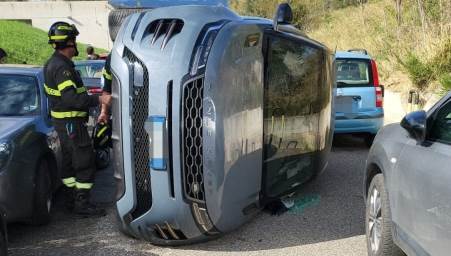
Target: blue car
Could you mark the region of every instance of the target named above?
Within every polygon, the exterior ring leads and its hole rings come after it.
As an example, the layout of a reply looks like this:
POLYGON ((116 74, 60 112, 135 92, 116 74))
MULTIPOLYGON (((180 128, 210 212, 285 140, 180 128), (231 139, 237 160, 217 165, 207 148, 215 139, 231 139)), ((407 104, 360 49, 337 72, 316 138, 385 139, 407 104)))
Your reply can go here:
POLYGON ((56 133, 50 121, 50 117, 44 92, 42 68, 25 66, 8 66, 0 65, 0 204, 4 209, 7 222, 25 221, 37 225, 49 223, 52 204, 53 193, 59 184, 59 168, 61 161, 61 153, 60 144, 56 133))
POLYGON ((335 101, 335 108, 336 112, 335 121, 335 134, 346 133, 356 133, 365 135, 366 144, 371 145, 376 134, 383 125, 384 112, 383 107, 383 86, 380 85, 379 80, 376 62, 368 54, 365 50, 351 50, 346 52, 340 50, 336 54, 336 79, 337 85, 335 101))

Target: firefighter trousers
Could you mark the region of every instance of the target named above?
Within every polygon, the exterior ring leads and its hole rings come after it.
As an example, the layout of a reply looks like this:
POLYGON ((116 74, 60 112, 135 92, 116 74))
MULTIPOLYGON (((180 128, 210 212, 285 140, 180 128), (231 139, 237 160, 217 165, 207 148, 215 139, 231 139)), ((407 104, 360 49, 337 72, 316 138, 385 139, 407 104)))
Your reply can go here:
POLYGON ((61 144, 62 156, 62 179, 63 183, 66 187, 78 189, 91 189, 93 185, 96 168, 95 163, 95 155, 91 138, 88 132, 87 127, 85 122, 81 120, 68 119, 66 120, 54 120, 53 123, 61 144))

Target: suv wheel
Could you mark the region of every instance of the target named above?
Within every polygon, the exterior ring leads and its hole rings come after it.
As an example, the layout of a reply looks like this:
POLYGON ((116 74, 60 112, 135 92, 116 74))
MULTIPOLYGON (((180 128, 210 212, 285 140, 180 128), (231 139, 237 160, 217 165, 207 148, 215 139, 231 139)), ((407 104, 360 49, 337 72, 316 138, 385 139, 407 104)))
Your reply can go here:
POLYGON ((34 200, 33 204, 32 225, 42 225, 46 224, 50 222, 50 215, 52 204, 52 200, 53 198, 51 177, 49 165, 46 159, 42 158, 39 162, 35 177, 34 200))
POLYGON ((392 256, 405 255, 398 246, 394 244, 392 237, 392 223, 388 195, 385 188, 384 178, 382 174, 377 174, 372 180, 368 191, 368 195, 366 205, 366 216, 365 220, 368 256, 392 256))

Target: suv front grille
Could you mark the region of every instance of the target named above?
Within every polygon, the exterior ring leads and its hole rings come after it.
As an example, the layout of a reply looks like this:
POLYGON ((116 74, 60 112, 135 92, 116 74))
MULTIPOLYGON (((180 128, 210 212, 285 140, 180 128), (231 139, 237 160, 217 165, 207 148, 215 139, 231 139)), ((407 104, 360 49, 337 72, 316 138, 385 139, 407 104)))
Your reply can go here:
POLYGON ((132 121, 131 126, 132 130, 133 160, 133 164, 135 175, 136 200, 137 199, 135 210, 131 214, 134 219, 142 216, 145 212, 149 211, 152 205, 152 200, 150 176, 149 157, 149 138, 144 126, 149 114, 148 94, 149 92, 149 76, 148 71, 144 64, 129 50, 125 47, 124 54, 124 59, 131 65, 137 61, 144 69, 143 87, 138 87, 130 86, 130 93, 132 97, 132 121))
POLYGON ((189 199, 200 202, 204 202, 205 198, 203 168, 202 125, 203 127, 203 90, 204 78, 202 77, 189 82, 184 86, 183 91, 183 146, 184 184, 185 194, 189 199))

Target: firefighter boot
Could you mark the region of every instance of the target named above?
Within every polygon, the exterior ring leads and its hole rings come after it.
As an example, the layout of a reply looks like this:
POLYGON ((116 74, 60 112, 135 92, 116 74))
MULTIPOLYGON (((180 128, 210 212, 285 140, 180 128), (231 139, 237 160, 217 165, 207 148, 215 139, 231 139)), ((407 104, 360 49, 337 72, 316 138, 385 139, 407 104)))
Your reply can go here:
POLYGON ((77 189, 76 192, 75 202, 74 213, 80 216, 85 217, 94 217, 105 216, 107 212, 103 209, 97 208, 95 205, 91 204, 89 200, 90 196, 90 190, 84 189, 77 189))

